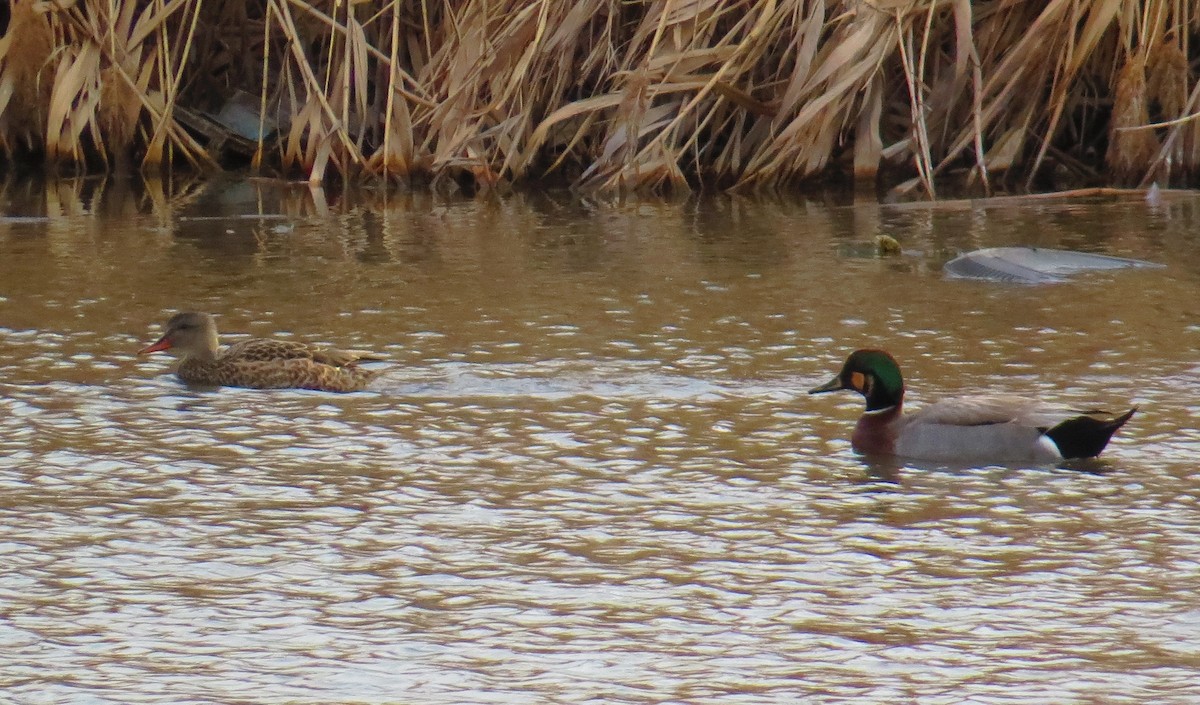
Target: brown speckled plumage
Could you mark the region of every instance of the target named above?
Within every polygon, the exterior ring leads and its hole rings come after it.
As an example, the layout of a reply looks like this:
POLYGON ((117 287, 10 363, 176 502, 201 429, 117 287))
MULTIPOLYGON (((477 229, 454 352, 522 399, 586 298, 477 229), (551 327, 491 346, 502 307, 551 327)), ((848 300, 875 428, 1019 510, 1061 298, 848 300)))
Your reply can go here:
POLYGON ((358 362, 381 359, 354 352, 314 347, 298 342, 254 339, 237 342, 220 351, 215 322, 207 313, 178 313, 169 320, 166 331, 160 339, 138 353, 143 354, 168 349, 183 358, 176 373, 183 380, 191 383, 266 389, 294 388, 338 392, 361 391, 378 372, 358 367, 358 362))

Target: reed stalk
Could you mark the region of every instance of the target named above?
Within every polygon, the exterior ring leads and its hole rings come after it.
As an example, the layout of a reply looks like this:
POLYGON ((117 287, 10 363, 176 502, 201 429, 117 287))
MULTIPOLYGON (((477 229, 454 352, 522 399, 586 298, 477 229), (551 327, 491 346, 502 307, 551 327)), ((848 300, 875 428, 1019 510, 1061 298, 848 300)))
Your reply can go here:
POLYGON ((231 158, 222 142, 184 118, 197 114, 209 121, 235 92, 256 96, 259 129, 251 137, 254 167, 320 181, 337 175, 487 188, 554 177, 600 191, 677 190, 703 186, 755 191, 833 175, 886 182, 934 196, 939 184, 958 175, 987 189, 1147 181, 1188 184, 1200 173, 1200 92, 1193 69, 1200 55, 1188 39, 1200 24, 1192 4, 1175 0, 1051 0, 1035 3, 982 0, 453 0, 350 1, 346 0, 13 0, 11 25, 0 41, 0 152, 11 161, 42 156, 59 171, 119 170, 130 164, 151 172, 180 161, 205 170, 231 158))

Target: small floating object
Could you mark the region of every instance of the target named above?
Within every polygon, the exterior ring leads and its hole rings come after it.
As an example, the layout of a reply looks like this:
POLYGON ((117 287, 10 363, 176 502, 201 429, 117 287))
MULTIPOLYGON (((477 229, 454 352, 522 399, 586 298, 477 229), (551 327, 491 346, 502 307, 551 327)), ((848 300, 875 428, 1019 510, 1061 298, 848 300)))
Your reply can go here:
POLYGON ((856 241, 840 243, 837 249, 839 256, 856 259, 890 258, 900 256, 904 254, 899 241, 888 235, 879 235, 870 241, 856 241))
POLYGON ((875 242, 877 251, 880 256, 892 256, 902 254, 902 249, 898 241, 894 238, 885 234, 881 234, 876 237, 875 242))
POLYGON ((1072 251, 1032 247, 1002 247, 977 250, 959 256, 944 265, 944 270, 950 277, 1006 282, 1035 284, 1064 282, 1069 275, 1084 271, 1138 268, 1160 268, 1166 265, 1147 261, 1072 251))

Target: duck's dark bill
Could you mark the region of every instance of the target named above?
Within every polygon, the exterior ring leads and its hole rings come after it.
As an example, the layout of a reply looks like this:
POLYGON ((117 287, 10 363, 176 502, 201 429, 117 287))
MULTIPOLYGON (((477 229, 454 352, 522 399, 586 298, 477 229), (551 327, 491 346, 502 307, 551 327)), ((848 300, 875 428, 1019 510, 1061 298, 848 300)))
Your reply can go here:
POLYGON ((814 394, 841 390, 845 388, 840 377, 836 377, 825 384, 809 390, 808 394, 814 394))

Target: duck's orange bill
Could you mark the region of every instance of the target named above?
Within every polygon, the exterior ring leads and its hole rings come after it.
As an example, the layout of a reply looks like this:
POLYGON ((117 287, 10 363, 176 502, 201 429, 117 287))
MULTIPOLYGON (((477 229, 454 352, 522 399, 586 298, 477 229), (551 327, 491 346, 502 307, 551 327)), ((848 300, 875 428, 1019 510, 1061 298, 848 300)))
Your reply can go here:
POLYGON ((171 343, 165 336, 154 343, 138 351, 138 355, 151 353, 166 350, 172 347, 171 343))

